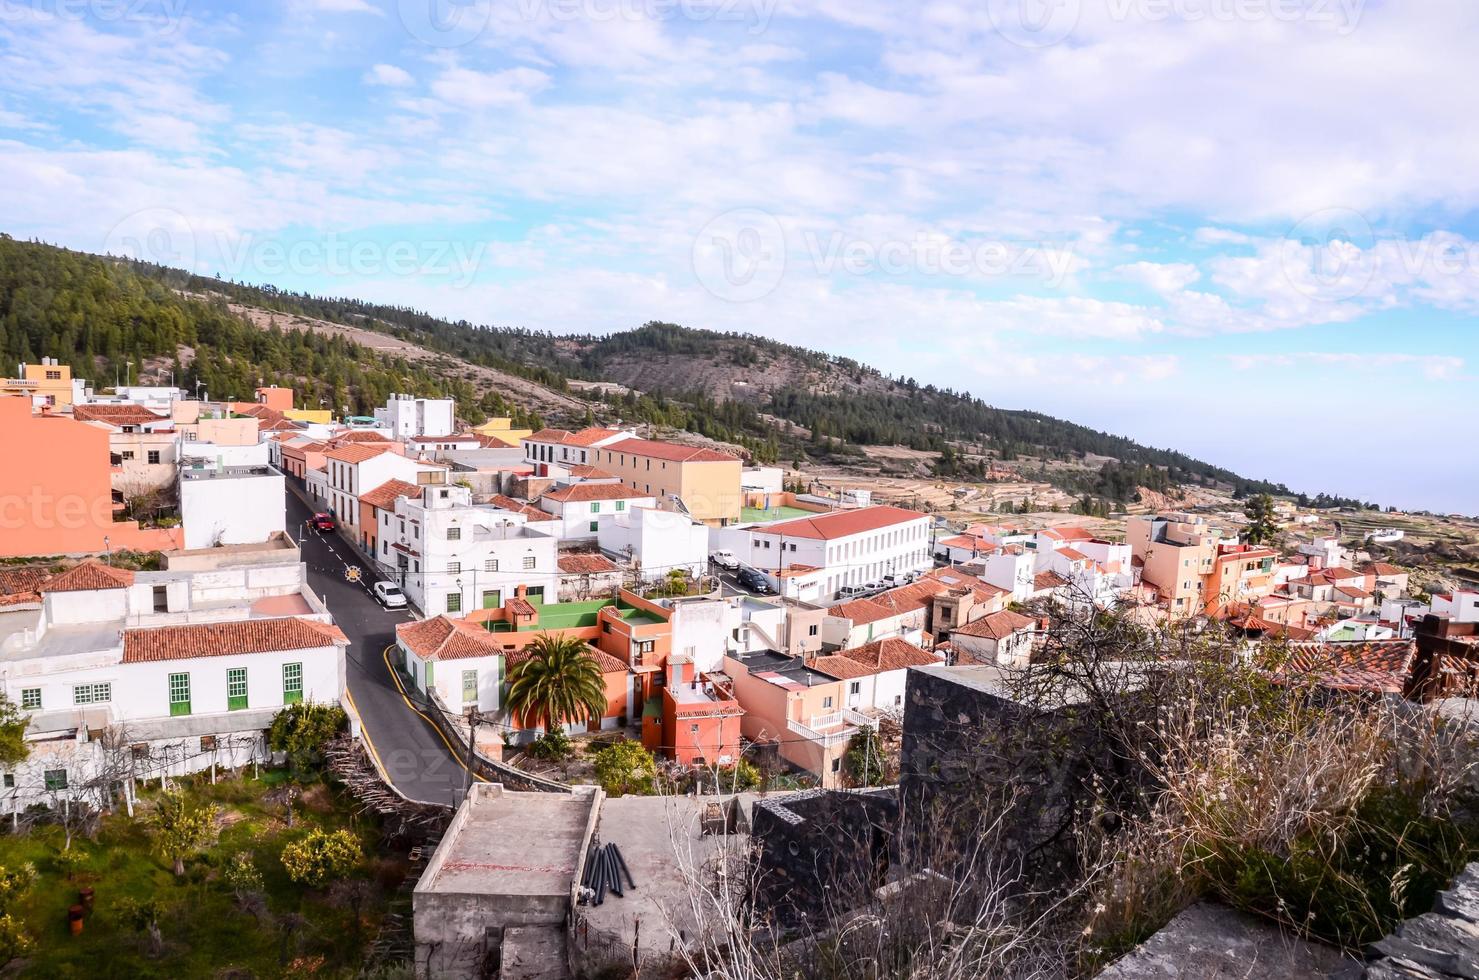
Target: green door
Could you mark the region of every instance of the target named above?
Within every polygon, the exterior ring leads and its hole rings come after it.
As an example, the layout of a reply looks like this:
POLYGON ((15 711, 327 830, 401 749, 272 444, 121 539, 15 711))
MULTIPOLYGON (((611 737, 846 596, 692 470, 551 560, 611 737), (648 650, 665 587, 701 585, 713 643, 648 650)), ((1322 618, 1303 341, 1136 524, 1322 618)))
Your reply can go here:
POLYGON ((245 668, 234 668, 228 670, 227 676, 228 686, 228 710, 240 710, 248 707, 247 683, 247 672, 245 668))
POLYGON ((170 712, 171 716, 189 715, 191 711, 191 694, 190 675, 187 673, 169 674, 168 683, 170 712))
POLYGON ((302 663, 283 664, 283 704, 290 704, 298 703, 302 701, 303 688, 302 663))

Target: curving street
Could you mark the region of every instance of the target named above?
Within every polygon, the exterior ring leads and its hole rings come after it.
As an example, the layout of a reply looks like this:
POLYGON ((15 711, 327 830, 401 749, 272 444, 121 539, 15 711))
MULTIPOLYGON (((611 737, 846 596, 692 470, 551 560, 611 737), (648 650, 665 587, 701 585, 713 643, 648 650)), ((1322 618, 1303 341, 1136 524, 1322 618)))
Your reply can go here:
POLYGON ((371 596, 372 575, 349 545, 335 534, 322 534, 306 527, 311 511, 290 487, 287 493, 287 521, 289 532, 301 540, 301 549, 311 587, 325 601, 337 624, 351 641, 347 656, 347 680, 350 697, 361 719, 365 742, 397 789, 408 798, 421 802, 457 805, 470 777, 459 758, 398 684, 384 652, 394 643, 394 626, 414 618, 408 610, 386 610, 371 596), (365 577, 354 584, 345 578, 346 566, 360 565, 365 577))

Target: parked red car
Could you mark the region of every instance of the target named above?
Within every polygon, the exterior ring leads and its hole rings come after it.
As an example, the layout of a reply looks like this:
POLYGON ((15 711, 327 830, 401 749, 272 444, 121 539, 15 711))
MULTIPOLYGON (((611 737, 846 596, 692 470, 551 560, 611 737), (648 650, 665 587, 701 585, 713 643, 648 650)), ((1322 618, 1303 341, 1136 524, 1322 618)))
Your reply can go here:
POLYGON ((331 532, 335 531, 337 527, 337 523, 334 517, 327 513, 316 513, 310 519, 309 523, 315 529, 321 532, 331 532))

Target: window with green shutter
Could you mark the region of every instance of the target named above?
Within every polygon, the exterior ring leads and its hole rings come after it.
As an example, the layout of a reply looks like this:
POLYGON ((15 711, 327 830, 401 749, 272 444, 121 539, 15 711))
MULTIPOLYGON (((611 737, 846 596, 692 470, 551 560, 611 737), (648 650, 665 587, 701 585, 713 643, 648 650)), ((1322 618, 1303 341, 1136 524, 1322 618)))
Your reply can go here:
POLYGON ((285 705, 302 702, 303 688, 302 663, 290 663, 283 666, 283 701, 285 705))
POLYGON ((74 704, 79 705, 106 703, 111 702, 111 682, 106 682, 73 685, 74 704))
POLYGON ((191 711, 191 690, 190 675, 186 673, 169 674, 168 683, 170 710, 171 716, 189 715, 191 711))
POLYGON ((40 710, 42 706, 41 688, 24 688, 21 692, 21 705, 24 710, 40 710))
POLYGON ((590 503, 590 513, 599 513, 600 509, 600 504, 598 501, 590 503))
POLYGON ((227 670, 228 704, 228 710, 239 710, 248 708, 247 668, 233 668, 227 670))
POLYGON ((68 789, 68 775, 65 769, 47 770, 44 773, 44 786, 47 791, 59 791, 68 789))
POLYGON ((478 700, 478 670, 463 670, 462 675, 462 698, 464 704, 475 704, 478 700))

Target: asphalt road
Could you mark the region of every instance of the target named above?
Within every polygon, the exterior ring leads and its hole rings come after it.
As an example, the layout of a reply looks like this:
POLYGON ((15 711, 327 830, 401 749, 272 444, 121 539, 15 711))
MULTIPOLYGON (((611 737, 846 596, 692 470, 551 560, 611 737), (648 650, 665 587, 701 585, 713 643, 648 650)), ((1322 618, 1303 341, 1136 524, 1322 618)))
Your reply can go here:
POLYGON ((394 642, 394 626, 414 619, 410 612, 385 610, 369 591, 373 581, 370 569, 362 566, 363 580, 354 584, 345 579, 346 566, 361 565, 361 558, 336 534, 320 534, 305 525, 311 512, 290 488, 287 492, 287 523, 294 538, 302 537, 302 557, 307 565, 310 586, 325 602, 336 623, 351 641, 347 656, 347 678, 350 695, 361 718, 365 740, 398 791, 416 801, 455 805, 464 793, 468 775, 461 761, 437 730, 404 695, 387 662, 385 652, 394 642))

